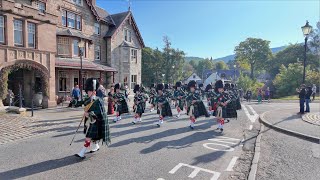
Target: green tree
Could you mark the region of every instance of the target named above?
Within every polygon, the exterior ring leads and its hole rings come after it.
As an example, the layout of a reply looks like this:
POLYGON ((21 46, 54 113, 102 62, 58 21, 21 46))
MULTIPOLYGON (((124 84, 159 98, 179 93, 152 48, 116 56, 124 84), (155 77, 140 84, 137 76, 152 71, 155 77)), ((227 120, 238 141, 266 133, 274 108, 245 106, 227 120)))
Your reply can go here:
POLYGON ((238 80, 237 85, 241 88, 242 88, 244 92, 245 92, 250 89, 252 92, 255 98, 257 95, 257 88, 261 88, 265 85, 264 84, 259 82, 255 79, 251 79, 250 77, 243 74, 241 74, 238 80))
MULTIPOLYGON (((320 28, 319 30, 320 26, 317 26, 317 28, 312 30, 311 34, 310 35, 309 46, 314 49, 315 54, 319 56, 320 56, 320 28)), ((320 21, 317 23, 320 24, 320 21)))
POLYGON ((223 61, 219 61, 215 63, 215 69, 218 70, 224 70, 229 69, 228 65, 223 61))
POLYGON ((250 75, 252 80, 254 77, 254 70, 257 69, 263 69, 268 61, 272 56, 272 53, 269 46, 270 42, 270 41, 265 40, 257 38, 247 38, 246 40, 242 42, 237 46, 235 48, 236 57, 236 61, 240 64, 248 64, 250 65, 251 75, 250 75))
MULTIPOLYGON (((269 66, 266 68, 273 78, 274 77, 280 72, 280 68, 282 64, 283 65, 287 68, 289 64, 297 63, 301 63, 302 65, 304 58, 304 46, 300 44, 292 44, 287 47, 283 50, 279 52, 269 61, 269 66)), ((317 56, 308 51, 306 65, 310 65, 311 69, 315 69, 320 66, 317 56)))
POLYGON ((208 59, 203 60, 199 61, 197 66, 196 68, 196 72, 199 77, 203 79, 205 75, 203 74, 205 70, 211 70, 215 67, 214 66, 213 62, 208 59))
POLYGON ((196 62, 194 61, 196 60, 192 60, 188 63, 195 69, 197 69, 197 65, 198 66, 196 62))

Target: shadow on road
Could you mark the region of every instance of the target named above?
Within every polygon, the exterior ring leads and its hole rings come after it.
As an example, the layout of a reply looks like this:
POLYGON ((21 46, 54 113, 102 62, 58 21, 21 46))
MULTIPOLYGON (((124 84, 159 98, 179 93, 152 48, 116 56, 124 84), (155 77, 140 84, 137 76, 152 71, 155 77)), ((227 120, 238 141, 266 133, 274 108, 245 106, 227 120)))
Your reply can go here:
POLYGON ((81 162, 78 157, 72 156, 68 156, 63 158, 51 160, 46 161, 20 168, 11 170, 5 172, 1 172, 0 175, 1 178, 0 179, 14 179, 21 178, 35 174, 51 170, 67 166, 81 162))

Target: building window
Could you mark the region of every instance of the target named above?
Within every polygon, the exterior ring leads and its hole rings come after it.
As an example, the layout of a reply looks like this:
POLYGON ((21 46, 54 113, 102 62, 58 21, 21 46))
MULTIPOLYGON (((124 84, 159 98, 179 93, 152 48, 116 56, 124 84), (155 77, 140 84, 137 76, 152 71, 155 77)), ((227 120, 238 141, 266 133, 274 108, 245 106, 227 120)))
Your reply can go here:
POLYGON ((75 13, 64 10, 62 12, 62 24, 63 26, 75 29, 81 30, 82 26, 82 17, 79 15, 75 14, 75 13))
POLYGON ((78 45, 79 41, 77 40, 73 40, 73 56, 79 56, 79 46, 78 45))
POLYGON ((40 1, 36 1, 36 5, 40 13, 45 13, 46 9, 46 4, 45 3, 40 1))
POLYGON ((60 77, 59 80, 59 91, 66 91, 67 88, 66 83, 66 77, 60 77))
POLYGON ((131 49, 131 61, 136 61, 137 64, 137 50, 135 49, 131 49))
POLYGON ((95 34, 100 35, 100 24, 99 23, 95 23, 94 26, 95 30, 95 34))
POLYGON ((95 46, 95 60, 101 60, 100 54, 101 56, 100 46, 95 46))
POLYGON ((23 22, 20 20, 14 20, 14 44, 18 46, 23 46, 23 22))
POLYGON ((131 31, 127 29, 125 29, 124 32, 124 37, 125 41, 130 42, 131 42, 131 31))
POLYGON ((28 47, 31 48, 35 48, 36 46, 35 47, 36 41, 35 42, 36 37, 36 25, 33 23, 28 23, 28 47))
POLYGON ((58 44, 58 55, 70 55, 70 43, 69 38, 63 37, 58 37, 57 46, 58 44))
POLYGON ((82 5, 82 0, 69 0, 72 2, 78 5, 82 5))
POLYGON ((137 75, 131 75, 131 89, 135 89, 134 88, 137 83, 137 75))
POLYGON ((5 25, 4 27, 5 21, 4 16, 0 16, 0 43, 5 43, 5 25))

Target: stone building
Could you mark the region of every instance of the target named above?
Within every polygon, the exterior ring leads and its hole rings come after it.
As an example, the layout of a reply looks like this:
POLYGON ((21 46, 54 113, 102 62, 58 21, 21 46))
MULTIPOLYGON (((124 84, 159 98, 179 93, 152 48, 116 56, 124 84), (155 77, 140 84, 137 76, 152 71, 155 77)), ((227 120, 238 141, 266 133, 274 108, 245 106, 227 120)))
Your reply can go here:
POLYGON ((34 94, 40 92, 45 93, 48 102, 42 104, 44 107, 55 106, 55 95, 62 96, 69 94, 75 84, 82 86, 87 78, 92 77, 100 78, 103 85, 109 85, 115 82, 119 82, 130 85, 129 88, 133 88, 136 83, 141 83, 141 50, 144 46, 144 43, 134 19, 131 11, 110 15, 108 12, 97 6, 95 0, 0 0, 0 27, 3 30, 4 42, 0 44, 0 70, 6 67, 15 64, 19 64, 20 61, 32 66, 25 70, 21 70, 15 71, 9 75, 9 88, 13 89, 15 94, 18 94, 17 81, 21 81, 26 104, 28 106, 34 94), (15 44, 14 41, 22 32, 22 44, 15 44), (34 47, 29 47, 29 37, 32 41, 32 34, 34 38, 34 47), (40 83, 38 82, 43 82, 40 88, 30 88, 40 83), (81 65, 82 63, 82 74, 80 74, 81 65), (20 18, 22 22, 15 21, 20 18), (34 26, 28 25, 34 22, 34 26), (78 46, 82 44, 82 49, 78 46), (82 75, 82 81, 79 79, 82 75), (4 17, 2 22, 1 17, 4 17))

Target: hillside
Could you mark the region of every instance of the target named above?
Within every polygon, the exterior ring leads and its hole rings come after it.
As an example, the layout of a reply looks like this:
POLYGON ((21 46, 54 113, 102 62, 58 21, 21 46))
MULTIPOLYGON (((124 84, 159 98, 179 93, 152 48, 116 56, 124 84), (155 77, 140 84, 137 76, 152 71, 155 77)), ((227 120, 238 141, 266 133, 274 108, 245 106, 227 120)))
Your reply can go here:
MULTIPOLYGON (((230 55, 215 59, 215 61, 222 61, 226 62, 226 63, 235 59, 235 54, 231 55, 230 55)), ((185 57, 185 61, 189 62, 189 61, 193 60, 197 61, 202 60, 204 60, 204 58, 198 57, 185 57)), ((272 53, 274 54, 284 49, 287 46, 283 46, 279 47, 271 48, 272 53)))

